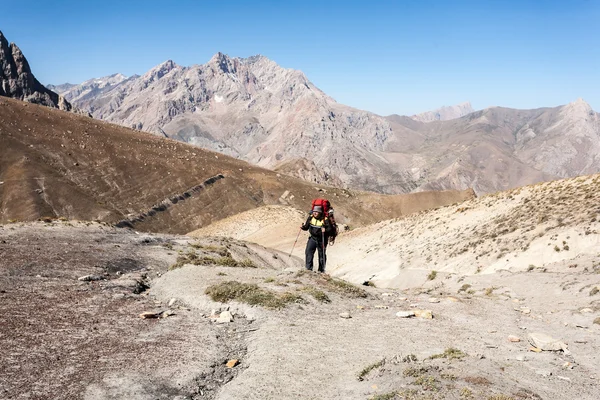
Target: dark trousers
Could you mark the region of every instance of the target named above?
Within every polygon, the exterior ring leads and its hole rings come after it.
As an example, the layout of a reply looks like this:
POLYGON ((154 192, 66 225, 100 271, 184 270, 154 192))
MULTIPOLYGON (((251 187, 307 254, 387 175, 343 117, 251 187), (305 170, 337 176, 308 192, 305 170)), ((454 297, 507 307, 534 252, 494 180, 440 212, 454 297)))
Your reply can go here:
POLYGON ((306 261, 306 270, 313 270, 313 261, 315 250, 318 250, 319 262, 318 272, 325 272, 326 259, 326 255, 325 251, 327 244, 325 244, 325 250, 321 242, 317 242, 314 238, 309 237, 306 247, 305 253, 306 261))

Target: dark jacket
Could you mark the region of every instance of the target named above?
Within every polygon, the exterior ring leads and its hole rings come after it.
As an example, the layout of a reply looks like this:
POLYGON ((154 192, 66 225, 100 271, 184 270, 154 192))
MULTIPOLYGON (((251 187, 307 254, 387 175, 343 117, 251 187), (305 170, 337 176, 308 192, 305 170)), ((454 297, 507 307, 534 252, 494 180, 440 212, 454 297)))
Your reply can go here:
POLYGON ((315 218, 311 215, 309 215, 305 223, 301 227, 302 230, 308 231, 311 237, 318 242, 321 243, 323 236, 326 244, 329 236, 333 231, 333 227, 328 218, 320 216, 322 217, 315 218), (323 226, 325 229, 324 235, 323 235, 321 229, 323 226))

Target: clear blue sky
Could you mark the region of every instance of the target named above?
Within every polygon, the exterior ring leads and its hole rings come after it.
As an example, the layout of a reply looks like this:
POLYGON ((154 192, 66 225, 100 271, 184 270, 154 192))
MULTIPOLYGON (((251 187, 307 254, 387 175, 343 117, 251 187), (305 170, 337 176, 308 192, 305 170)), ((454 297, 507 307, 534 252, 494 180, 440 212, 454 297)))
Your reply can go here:
POLYGON ((265 55, 285 67, 302 70, 314 84, 341 103, 382 114, 410 114, 470 100, 476 109, 496 105, 517 108, 533 108, 565 104, 582 96, 596 110, 600 110, 600 0, 529 0, 455 1, 449 0, 345 1, 245 1, 123 0, 55 1, 0 0, 3 17, 0 27, 8 40, 17 43, 28 59, 37 78, 43 83, 73 83, 118 72, 128 75, 139 74, 168 59, 185 66, 205 63, 218 51, 234 56, 265 55))

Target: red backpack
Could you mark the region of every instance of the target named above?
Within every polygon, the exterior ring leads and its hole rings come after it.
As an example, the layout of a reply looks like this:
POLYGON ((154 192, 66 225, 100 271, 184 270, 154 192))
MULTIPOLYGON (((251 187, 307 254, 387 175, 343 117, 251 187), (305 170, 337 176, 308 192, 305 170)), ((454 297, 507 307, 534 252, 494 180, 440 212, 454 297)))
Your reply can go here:
POLYGON ((334 215, 333 209, 329 200, 321 198, 318 198, 312 201, 311 211, 316 206, 321 206, 325 217, 328 218, 333 228, 333 232, 329 235, 329 245, 333 245, 336 237, 338 233, 338 227, 335 220, 334 215))

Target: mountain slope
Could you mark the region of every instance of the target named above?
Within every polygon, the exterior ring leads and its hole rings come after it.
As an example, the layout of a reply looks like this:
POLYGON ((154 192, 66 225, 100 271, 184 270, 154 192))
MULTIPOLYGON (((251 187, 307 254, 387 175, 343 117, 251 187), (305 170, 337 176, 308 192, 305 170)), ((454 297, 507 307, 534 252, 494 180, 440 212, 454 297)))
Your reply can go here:
POLYGON ((0 30, 0 96, 8 97, 33 103, 68 111, 72 108, 71 104, 58 94, 46 88, 35 78, 25 57, 19 48, 14 42, 9 44, 0 30))
POLYGON ((132 225, 138 230, 186 233, 215 221, 263 205, 282 203, 305 211, 314 197, 330 197, 347 222, 358 225, 463 200, 473 196, 471 191, 389 196, 343 190, 319 186, 173 140, 166 139, 77 115, 6 98, 0 98, 0 222, 15 220, 32 220, 42 217, 66 217, 71 219, 94 220, 132 225))
POLYGON ((395 135, 386 143, 387 156, 402 169, 410 170, 418 188, 427 190, 471 187, 479 194, 492 192, 548 180, 594 173, 600 171, 600 160, 598 156, 600 141, 600 117, 582 99, 564 106, 531 110, 518 110, 496 107, 475 112, 459 119, 423 124, 400 117, 390 118, 395 135))

